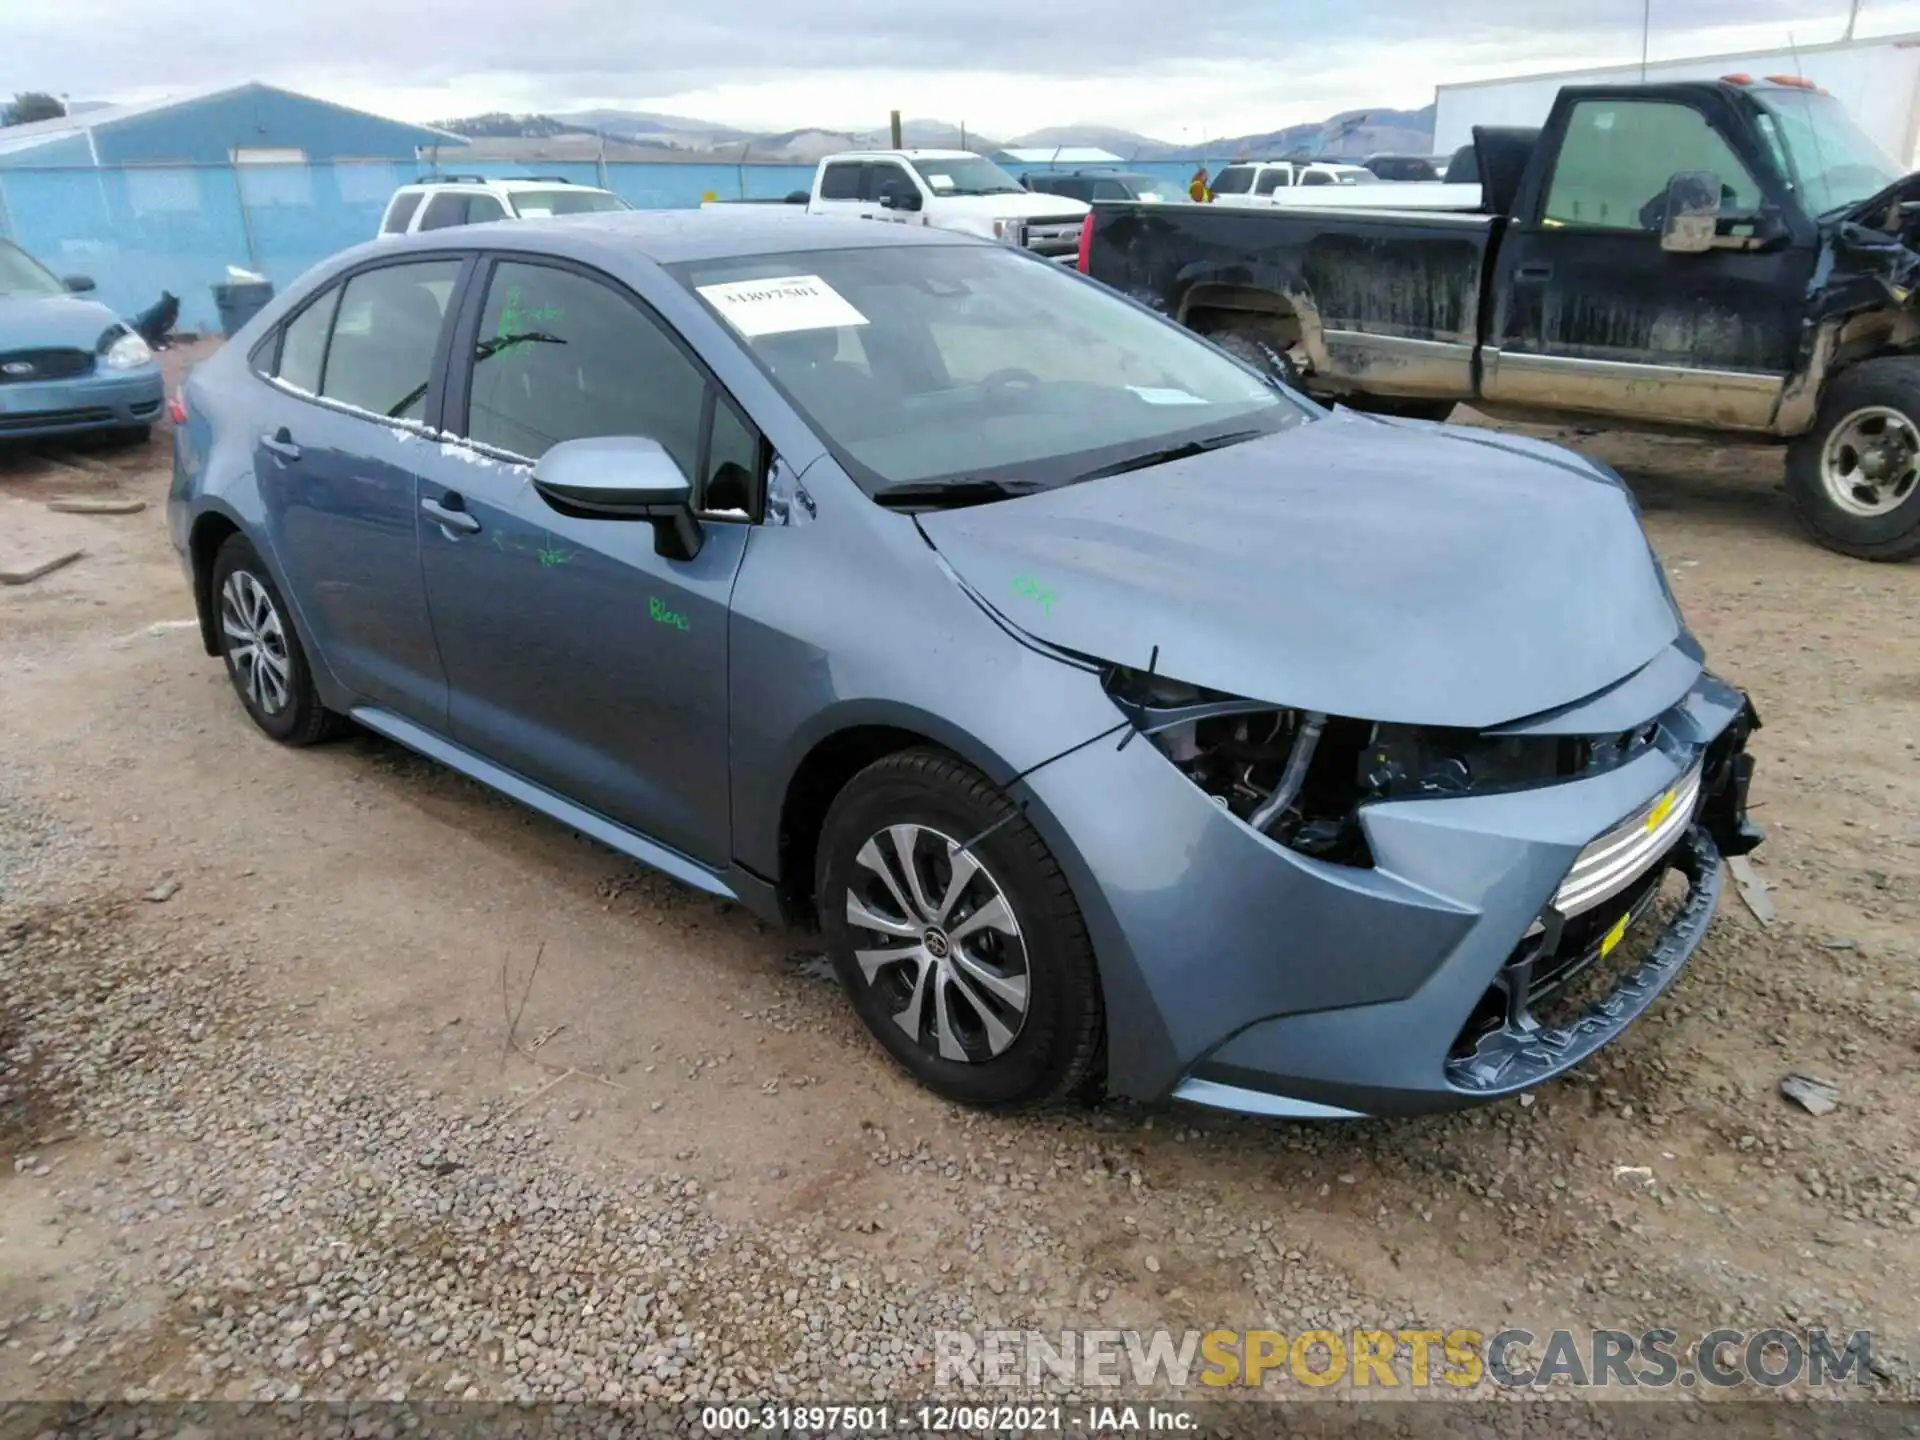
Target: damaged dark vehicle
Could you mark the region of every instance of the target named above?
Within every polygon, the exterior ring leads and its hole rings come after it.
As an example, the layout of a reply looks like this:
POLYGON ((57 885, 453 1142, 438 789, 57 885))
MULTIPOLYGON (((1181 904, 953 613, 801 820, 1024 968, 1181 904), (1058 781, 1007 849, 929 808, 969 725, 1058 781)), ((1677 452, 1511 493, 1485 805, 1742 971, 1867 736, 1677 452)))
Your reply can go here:
POLYGON ((1086 222, 1082 269, 1314 394, 1401 416, 1441 420, 1460 401, 1498 417, 1786 442, 1788 491, 1796 510, 1822 545, 1857 558, 1900 561, 1920 552, 1920 176, 1903 177, 1832 96, 1796 78, 1731 76, 1719 81, 1565 88, 1543 130, 1476 129, 1477 210, 1393 210, 1389 193, 1355 195, 1355 209, 1306 211, 1104 206, 1086 222))

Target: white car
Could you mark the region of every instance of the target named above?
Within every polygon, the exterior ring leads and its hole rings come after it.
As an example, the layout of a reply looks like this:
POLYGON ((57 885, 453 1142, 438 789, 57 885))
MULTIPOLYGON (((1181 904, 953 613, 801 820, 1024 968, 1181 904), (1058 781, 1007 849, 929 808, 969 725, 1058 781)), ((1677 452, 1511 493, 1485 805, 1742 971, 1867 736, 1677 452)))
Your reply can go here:
POLYGON ((572 183, 558 176, 493 179, 477 175, 451 175, 400 187, 390 199, 378 232, 383 238, 455 226, 510 219, 531 219, 585 212, 624 210, 635 208, 611 191, 572 183))
POLYGON ((1085 201, 1029 191, 996 163, 971 151, 925 149, 839 152, 820 161, 810 194, 786 202, 716 201, 707 206, 725 206, 746 203, 791 204, 794 215, 835 215, 954 230, 1003 241, 1069 264, 1076 258, 1081 225, 1090 208, 1085 201))

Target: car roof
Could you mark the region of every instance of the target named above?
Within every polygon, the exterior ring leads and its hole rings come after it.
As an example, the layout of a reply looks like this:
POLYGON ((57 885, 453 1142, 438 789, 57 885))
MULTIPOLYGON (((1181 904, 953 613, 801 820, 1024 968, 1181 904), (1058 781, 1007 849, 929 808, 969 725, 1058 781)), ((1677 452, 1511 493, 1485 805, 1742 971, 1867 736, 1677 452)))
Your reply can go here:
POLYGON ((931 148, 863 150, 838 152, 823 157, 826 161, 855 160, 866 160, 884 158, 895 158, 937 160, 984 159, 977 152, 931 148))
POLYGON ((392 256, 397 247, 444 250, 450 246, 545 251, 589 261, 638 255, 662 265, 780 253, 926 245, 991 244, 953 231, 823 216, 800 218, 787 214, 770 214, 756 206, 721 207, 715 209, 593 212, 542 219, 537 225, 498 221, 382 239, 368 252, 392 256))

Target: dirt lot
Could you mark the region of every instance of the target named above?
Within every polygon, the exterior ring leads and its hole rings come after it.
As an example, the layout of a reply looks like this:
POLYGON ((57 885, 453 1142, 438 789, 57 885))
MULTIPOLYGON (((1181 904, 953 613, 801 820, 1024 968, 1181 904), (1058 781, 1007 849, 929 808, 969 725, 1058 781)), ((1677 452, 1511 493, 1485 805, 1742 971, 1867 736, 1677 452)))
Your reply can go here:
POLYGON ((1533 1096, 1452 1118, 1318 1127, 1119 1106, 1017 1119, 964 1114, 924 1095, 889 1065, 809 961, 814 943, 686 891, 377 738, 288 752, 253 731, 188 623, 193 610, 162 524, 168 449, 0 456, 0 536, 74 537, 85 558, 0 600, 0 1396, 904 1397, 928 1391, 933 1332, 952 1328, 1457 1326, 1873 1329, 1876 1394, 1913 1392, 1920 1326, 1920 566, 1876 567, 1823 553, 1794 531, 1772 453, 1565 434, 1630 475, 1672 582, 1719 670, 1751 689, 1764 719, 1756 791, 1776 920, 1763 929, 1729 890, 1716 930, 1671 995, 1599 1060, 1533 1096), (147 499, 138 515, 51 516, 40 502, 69 493, 147 499), (1778 1094, 1790 1070, 1834 1081, 1840 1106, 1816 1119, 1778 1094))

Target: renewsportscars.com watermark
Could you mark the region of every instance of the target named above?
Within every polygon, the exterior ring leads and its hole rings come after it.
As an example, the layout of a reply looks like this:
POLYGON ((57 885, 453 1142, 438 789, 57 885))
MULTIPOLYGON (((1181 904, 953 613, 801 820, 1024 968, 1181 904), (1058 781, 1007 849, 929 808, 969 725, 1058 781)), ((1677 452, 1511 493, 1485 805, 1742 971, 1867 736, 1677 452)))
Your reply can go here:
POLYGON ((1033 1388, 1050 1381, 1087 1387, 1247 1390, 1296 1384, 1318 1390, 1467 1389, 1489 1385, 1503 1389, 1707 1389, 1866 1386, 1876 1383, 1870 1330, 1840 1334, 1822 1329, 1715 1330, 1687 1340, 1670 1329, 1529 1332, 1524 1330, 1433 1329, 1304 1331, 1289 1335, 1276 1330, 1138 1331, 1109 1330, 938 1332, 934 1338, 935 1386, 1033 1388))

